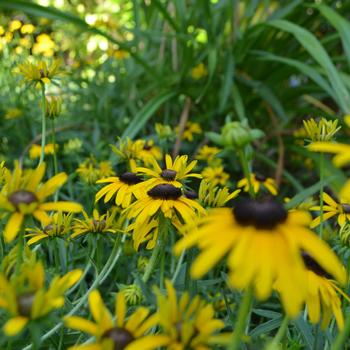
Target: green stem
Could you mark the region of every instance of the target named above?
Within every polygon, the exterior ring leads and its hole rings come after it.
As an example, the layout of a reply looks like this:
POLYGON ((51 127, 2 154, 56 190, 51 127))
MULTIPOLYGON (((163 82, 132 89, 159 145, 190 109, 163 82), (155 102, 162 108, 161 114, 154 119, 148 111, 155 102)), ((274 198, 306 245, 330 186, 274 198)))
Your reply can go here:
POLYGON ((345 349, 345 346, 344 346, 346 342, 349 337, 350 333, 350 313, 348 313, 346 319, 345 325, 343 330, 340 332, 338 334, 334 342, 331 347, 331 350, 341 350, 345 349))
POLYGON ((288 328, 289 320, 288 316, 285 316, 282 322, 278 331, 272 341, 266 346, 265 350, 273 349, 277 349, 279 344, 282 340, 283 339, 288 328))
POLYGON ((231 342, 228 347, 228 350, 235 350, 239 349, 241 341, 242 335, 244 334, 246 326, 247 320, 250 310, 253 298, 253 288, 249 286, 246 290, 240 305, 236 322, 232 337, 231 342))
POLYGON ((321 240, 323 237, 323 224, 324 226, 323 220, 323 216, 324 212, 323 207, 323 200, 324 182, 324 155, 322 152, 320 155, 320 198, 320 223, 319 232, 321 240))
POLYGON ((147 283, 155 267, 158 260, 159 254, 163 248, 164 244, 163 245, 165 235, 166 221, 164 217, 159 217, 159 228, 158 237, 155 248, 153 249, 151 257, 147 265, 143 276, 142 279, 144 283, 147 283))
POLYGON ((171 281, 173 285, 176 281, 177 277, 180 272, 182 263, 185 255, 185 251, 184 250, 181 254, 180 258, 178 260, 176 268, 173 276, 171 281))
POLYGON ((56 144, 55 127, 55 121, 53 117, 51 120, 51 131, 52 135, 53 153, 53 160, 54 170, 54 174, 55 176, 58 172, 57 154, 56 153, 56 144))
POLYGON ((251 198, 255 198, 255 195, 253 187, 251 181, 251 174, 249 169, 249 165, 247 159, 245 155, 244 149, 239 149, 238 152, 240 160, 243 170, 244 175, 248 182, 249 189, 249 193, 251 198))
POLYGON ((16 274, 19 274, 20 268, 22 264, 23 260, 24 241, 25 240, 24 236, 22 232, 19 233, 18 242, 18 247, 16 261, 16 274))
POLYGON ((39 163, 39 166, 44 160, 46 137, 46 108, 45 89, 45 84, 43 83, 42 82, 41 87, 42 97, 41 95, 42 103, 42 126, 41 145, 41 153, 39 163))

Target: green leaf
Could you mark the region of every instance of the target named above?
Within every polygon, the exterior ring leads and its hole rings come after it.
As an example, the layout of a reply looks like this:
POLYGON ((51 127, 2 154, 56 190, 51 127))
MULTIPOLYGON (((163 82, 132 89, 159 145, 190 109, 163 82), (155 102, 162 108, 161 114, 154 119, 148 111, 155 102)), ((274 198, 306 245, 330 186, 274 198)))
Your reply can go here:
POLYGON ((155 97, 147 103, 143 107, 133 118, 131 122, 122 135, 122 138, 134 138, 158 109, 162 104, 176 95, 176 92, 166 92, 155 97))
POLYGON ((337 101, 344 113, 350 112, 350 95, 328 54, 322 45, 312 33, 298 25, 285 20, 274 20, 267 23, 269 25, 292 34, 304 48, 314 59, 326 72, 329 80, 337 97, 337 101))
POLYGON ((222 113, 226 106, 227 102, 232 90, 234 71, 234 64, 233 55, 231 51, 228 51, 226 55, 227 59, 227 64, 226 69, 224 74, 224 78, 222 86, 219 97, 219 112, 222 113))

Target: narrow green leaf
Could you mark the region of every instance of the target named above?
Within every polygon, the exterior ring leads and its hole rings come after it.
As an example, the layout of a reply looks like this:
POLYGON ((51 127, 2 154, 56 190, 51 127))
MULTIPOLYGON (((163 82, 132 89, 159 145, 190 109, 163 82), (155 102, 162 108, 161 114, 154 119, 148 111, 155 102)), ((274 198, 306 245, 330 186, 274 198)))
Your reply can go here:
POLYGON ((176 92, 166 92, 155 97, 146 104, 133 118, 131 122, 122 135, 122 138, 134 138, 163 103, 176 95, 176 92))
POLYGON ((337 100, 338 100, 340 106, 344 113, 350 112, 350 95, 328 54, 322 45, 311 32, 295 24, 285 20, 274 20, 267 23, 269 25, 292 34, 304 48, 313 57, 315 61, 319 63, 322 68, 324 68, 334 91, 334 94, 338 96, 337 100))
POLYGON ((228 51, 227 56, 227 64, 226 69, 224 74, 224 78, 220 94, 219 103, 219 113, 223 112, 223 111, 226 106, 227 102, 232 90, 233 81, 234 69, 234 63, 233 56, 231 51, 228 51))

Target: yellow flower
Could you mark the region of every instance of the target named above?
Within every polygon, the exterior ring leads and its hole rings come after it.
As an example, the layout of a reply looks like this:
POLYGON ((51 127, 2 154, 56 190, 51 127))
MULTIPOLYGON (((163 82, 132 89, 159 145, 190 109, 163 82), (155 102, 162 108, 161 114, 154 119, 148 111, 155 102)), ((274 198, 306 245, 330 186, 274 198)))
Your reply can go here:
POLYGON ((103 183, 109 183, 105 186, 96 193, 96 197, 95 202, 98 202, 104 196, 104 204, 114 198, 115 204, 123 208, 127 208, 131 204, 134 199, 139 193, 141 189, 136 185, 143 181, 142 179, 134 173, 130 172, 127 172, 118 177, 110 177, 103 179, 97 181, 98 184, 103 183))
POLYGON ((50 36, 50 35, 44 33, 39 35, 38 35, 32 49, 32 51, 34 55, 38 55, 42 54, 47 57, 49 57, 53 56, 55 47, 55 43, 50 36))
POLYGON ((338 127, 338 120, 330 121, 326 120, 325 118, 321 118, 320 122, 316 122, 312 117, 311 119, 303 121, 304 127, 307 135, 312 142, 319 141, 329 141, 333 138, 337 131, 339 131, 341 127, 338 127))
POLYGON ((59 73, 59 69, 61 64, 61 60, 55 60, 49 65, 44 61, 40 60, 34 63, 27 61, 23 63, 18 66, 20 73, 28 82, 37 85, 35 86, 40 86, 40 84, 49 84, 55 77, 59 73))
MULTIPOLYGON (((188 121, 185 126, 185 128, 182 134, 181 138, 188 141, 192 142, 194 138, 193 135, 196 134, 201 134, 202 132, 201 126, 197 123, 192 122, 188 121)), ((175 128, 175 132, 178 134, 180 130, 178 126, 176 127, 175 128)))
MULTIPOLYGON (((323 222, 327 220, 332 217, 337 215, 337 221, 339 226, 343 226, 350 218, 350 204, 344 197, 339 204, 327 194, 328 193, 323 192, 322 197, 325 204, 323 207, 323 216, 322 218, 323 222)), ((321 215, 312 221, 310 225, 311 228, 317 227, 321 221, 321 215)), ((313 206, 308 210, 315 211, 320 211, 322 207, 318 206, 313 206)))
POLYGON ((213 162, 213 161, 217 161, 218 158, 215 156, 222 150, 217 147, 211 147, 207 145, 205 145, 201 147, 197 155, 196 154, 196 159, 205 161, 209 164, 213 162))
POLYGON ((151 178, 145 181, 139 185, 147 189, 156 185, 161 184, 169 184, 173 185, 177 187, 182 187, 183 185, 182 181, 190 177, 199 178, 203 177, 199 174, 195 173, 191 173, 192 169, 196 166, 197 162, 196 160, 192 161, 187 165, 188 156, 184 155, 182 156, 178 156, 173 160, 171 156, 167 154, 165 157, 165 167, 163 170, 158 163, 153 157, 152 161, 152 165, 153 169, 149 169, 144 167, 137 167, 137 172, 150 176, 151 178))
POLYGON ((81 139, 77 138, 72 138, 74 139, 69 139, 64 145, 64 150, 63 150, 65 154, 73 154, 78 152, 81 150, 82 146, 83 143, 81 139))
POLYGON ((81 279, 82 271, 77 269, 69 272, 65 275, 61 277, 56 276, 51 282, 48 288, 45 287, 45 271, 42 263, 32 259, 22 264, 18 275, 13 276, 8 279, 4 274, 0 273, 0 308, 7 310, 11 317, 5 324, 3 328, 4 333, 8 336, 13 336, 21 332, 26 325, 32 320, 36 320, 48 314, 54 310, 60 308, 64 305, 64 293, 81 279))
POLYGON ((29 246, 42 240, 49 238, 62 237, 70 231, 71 227, 71 223, 73 214, 72 213, 66 214, 61 213, 63 212, 56 212, 51 218, 51 223, 41 228, 37 227, 32 229, 30 228, 26 229, 27 235, 26 233, 25 237, 30 237, 27 243, 29 246))
POLYGON ((32 34, 35 30, 35 26, 31 24, 24 24, 21 28, 21 33, 24 34, 32 34))
POLYGON ((306 212, 293 211, 288 213, 280 204, 274 201, 266 201, 246 200, 237 203, 233 210, 229 208, 216 208, 206 217, 200 219, 199 228, 190 232, 176 244, 175 249, 176 254, 180 254, 183 250, 197 245, 201 252, 191 267, 191 274, 193 278, 200 278, 216 265, 222 259, 228 254, 227 263, 229 270, 229 280, 232 286, 238 289, 244 289, 252 286, 258 299, 263 300, 270 296, 275 282, 278 280, 281 299, 287 315, 293 317, 297 316, 307 295, 305 284, 306 279, 304 265, 300 254, 302 250, 306 252, 318 262, 320 266, 342 284, 346 282, 346 273, 337 257, 331 249, 311 231, 307 227, 310 221, 310 216, 306 212))
POLYGON ((319 322, 322 318, 321 328, 326 329, 334 315, 339 330, 344 329, 344 318, 341 306, 341 301, 338 293, 345 297, 349 301, 349 297, 340 289, 332 278, 314 259, 307 254, 302 255, 307 271, 307 292, 308 290, 306 301, 307 310, 310 321, 315 324, 319 322), (321 311, 323 315, 321 317, 321 311))
POLYGON ((9 23, 9 29, 12 33, 13 32, 21 28, 22 24, 21 21, 17 20, 14 20, 9 23))
POLYGON ((333 159, 333 162, 336 167, 341 167, 345 165, 350 162, 350 145, 340 143, 328 142, 312 142, 308 147, 309 150, 315 152, 328 153, 332 153, 336 154, 333 159))
POLYGON ((216 167, 207 167, 203 169, 202 173, 203 179, 207 181, 213 187, 220 184, 221 185, 225 185, 229 179, 229 174, 225 172, 223 166, 220 166, 216 167))
POLYGON ((0 164, 0 189, 2 185, 4 185, 5 182, 8 175, 9 171, 5 165, 5 161, 1 161, 0 164))
POLYGON ((107 211, 106 214, 100 215, 97 209, 94 209, 92 218, 89 217, 85 211, 83 211, 84 220, 79 219, 75 218, 72 229, 73 229, 73 233, 70 238, 74 238, 83 234, 94 233, 104 234, 109 233, 114 233, 118 232, 119 227, 118 222, 115 222, 115 217, 118 211, 114 210, 110 211, 112 212, 107 211))
POLYGON ((7 120, 15 119, 21 116, 22 114, 22 110, 18 108, 11 108, 7 110, 5 116, 3 117, 7 120))
POLYGON ((23 38, 22 38, 19 40, 19 44, 21 48, 25 48, 27 49, 31 48, 32 43, 31 42, 30 38, 27 36, 23 38))
POLYGON ((121 60, 129 57, 129 52, 128 52, 124 50, 115 50, 113 53, 113 57, 117 59, 117 60, 121 60))
POLYGON ((201 79, 201 78, 206 76, 208 72, 204 64, 202 63, 200 63, 191 70, 191 75, 193 79, 197 80, 201 79))
POLYGON ((213 187, 210 183, 203 179, 200 184, 199 191, 199 201, 203 204, 208 207, 223 207, 226 203, 235 198, 236 198, 241 191, 240 189, 234 191, 230 193, 228 188, 226 187, 221 188, 217 187, 213 187))
POLYGON ((171 138, 173 135, 173 131, 170 125, 163 124, 159 123, 156 123, 155 126, 155 130, 159 138, 162 139, 171 138))
POLYGON ((153 159, 160 160, 162 157, 162 152, 160 148, 154 144, 153 140, 144 141, 142 140, 138 140, 134 143, 141 142, 142 144, 142 148, 138 154, 138 158, 143 162, 145 166, 148 166, 152 164, 153 163, 151 163, 153 159))
POLYGON ((224 327, 224 322, 214 317, 214 309, 211 304, 207 304, 197 295, 191 298, 187 291, 183 293, 180 299, 177 298, 175 289, 169 280, 165 280, 167 295, 162 294, 158 288, 154 288, 157 296, 158 311, 157 312, 161 329, 161 334, 166 338, 166 348, 170 350, 209 350, 216 344, 224 344, 230 339, 228 334, 215 334, 224 327))
POLYGON ((0 25, 0 36, 1 36, 5 34, 5 30, 3 26, 0 25))
MULTIPOLYGON (((277 191, 277 186, 275 180, 271 178, 267 178, 264 176, 256 174, 251 173, 250 176, 251 185, 252 185, 254 193, 256 194, 260 191, 260 187, 263 187, 273 195, 276 196, 278 192, 277 191)), ((245 192, 249 192, 249 183, 247 179, 248 178, 243 178, 237 183, 237 187, 242 188, 245 192)))
POLYGON ((50 179, 45 183, 41 182, 44 176, 46 167, 44 163, 40 165, 34 170, 27 170, 25 173, 19 166, 17 162, 13 172, 8 172, 6 176, 6 183, 0 193, 0 211, 7 212, 10 216, 4 230, 4 237, 6 242, 10 242, 15 239, 21 227, 23 221, 26 216, 31 215, 44 225, 49 225, 51 220, 47 213, 49 211, 79 212, 83 209, 80 204, 66 201, 50 202, 46 202, 47 198, 56 192, 57 189, 65 183, 67 179, 67 175, 63 172, 56 175, 50 179))
MULTIPOLYGON (((116 319, 114 320, 111 314, 104 304, 100 294, 96 289, 89 294, 89 306, 94 322, 78 316, 70 316, 65 318, 65 323, 66 327, 85 332, 95 337, 95 342, 89 344, 89 349, 98 350, 111 350, 115 349, 134 350, 151 350, 163 346, 166 342, 166 337, 161 335, 146 335, 152 327, 156 326, 158 321, 157 315, 150 315, 150 311, 144 307, 138 307, 128 318, 126 317, 127 309, 124 293, 117 293, 115 303, 115 315, 116 319)), ((68 347, 68 350, 86 350, 86 345, 68 347)))
MULTIPOLYGON (((29 152, 29 156, 31 159, 35 159, 40 157, 41 153, 41 146, 36 144, 34 144, 30 147, 29 152)), ((44 150, 45 155, 53 155, 56 150, 56 153, 59 146, 56 143, 54 148, 54 145, 51 143, 45 145, 44 150)))
POLYGON ((112 175, 114 175, 114 171, 110 162, 108 161, 97 162, 94 156, 86 159, 81 163, 76 171, 82 180, 87 183, 91 184, 95 183, 98 179, 107 178, 112 175))

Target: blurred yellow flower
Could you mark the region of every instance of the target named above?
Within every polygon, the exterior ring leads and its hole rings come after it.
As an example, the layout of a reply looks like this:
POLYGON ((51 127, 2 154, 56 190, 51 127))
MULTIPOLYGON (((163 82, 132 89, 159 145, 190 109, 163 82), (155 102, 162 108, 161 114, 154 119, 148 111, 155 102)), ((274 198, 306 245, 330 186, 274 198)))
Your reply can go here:
POLYGON ((18 108, 10 108, 9 110, 8 108, 5 114, 4 118, 8 120, 15 119, 21 116, 22 114, 22 110, 18 108))
POLYGON ((32 24, 24 24, 21 28, 21 33, 24 34, 32 34, 34 32, 35 28, 36 27, 32 24))
POLYGON ((223 166, 219 166, 215 167, 205 167, 201 173, 203 177, 203 179, 207 181, 213 187, 220 184, 221 185, 226 185, 226 184, 229 179, 229 174, 225 172, 223 166))
POLYGON ((39 55, 42 54, 47 57, 51 57, 54 53, 55 43, 50 36, 50 35, 43 33, 45 34, 41 34, 37 37, 32 49, 32 53, 35 55, 39 55))
MULTIPOLYGON (((34 144, 30 147, 29 151, 29 155, 30 159, 35 159, 40 157, 41 153, 41 146, 36 144, 34 144)), ((44 148, 44 154, 47 155, 52 155, 58 150, 59 146, 58 144, 53 145, 52 143, 48 143, 50 144, 46 144, 44 148)))
POLYGON ((208 73, 206 68, 204 64, 202 63, 199 64, 191 70, 191 75, 193 79, 198 80, 207 75, 208 73))
MULTIPOLYGON (((188 121, 185 126, 184 130, 182 134, 182 139, 192 142, 194 137, 194 134, 200 134, 202 133, 202 129, 200 125, 200 124, 188 121)), ((178 134, 180 130, 178 126, 176 127, 175 128, 175 132, 178 134)))
POLYGON ((9 31, 13 32, 21 28, 22 24, 21 21, 17 20, 14 20, 9 23, 9 31))
POLYGON ((335 154, 332 161, 336 167, 341 167, 345 165, 350 162, 350 145, 346 144, 331 142, 312 142, 308 147, 309 150, 315 152, 327 153, 331 153, 335 154))
MULTIPOLYGON (((278 192, 276 183, 274 179, 265 177, 265 176, 259 174, 255 174, 251 173, 250 176, 250 181, 253 188, 253 190, 255 194, 259 193, 261 187, 264 188, 273 195, 276 196, 278 192)), ((249 183, 247 179, 248 178, 243 178, 237 183, 237 187, 242 188, 245 192, 249 192, 249 183)))
POLYGON ((307 135, 312 142, 321 141, 330 141, 341 127, 338 127, 338 121, 337 119, 333 121, 322 118, 317 122, 312 118, 308 120, 303 120, 304 128, 307 135))

